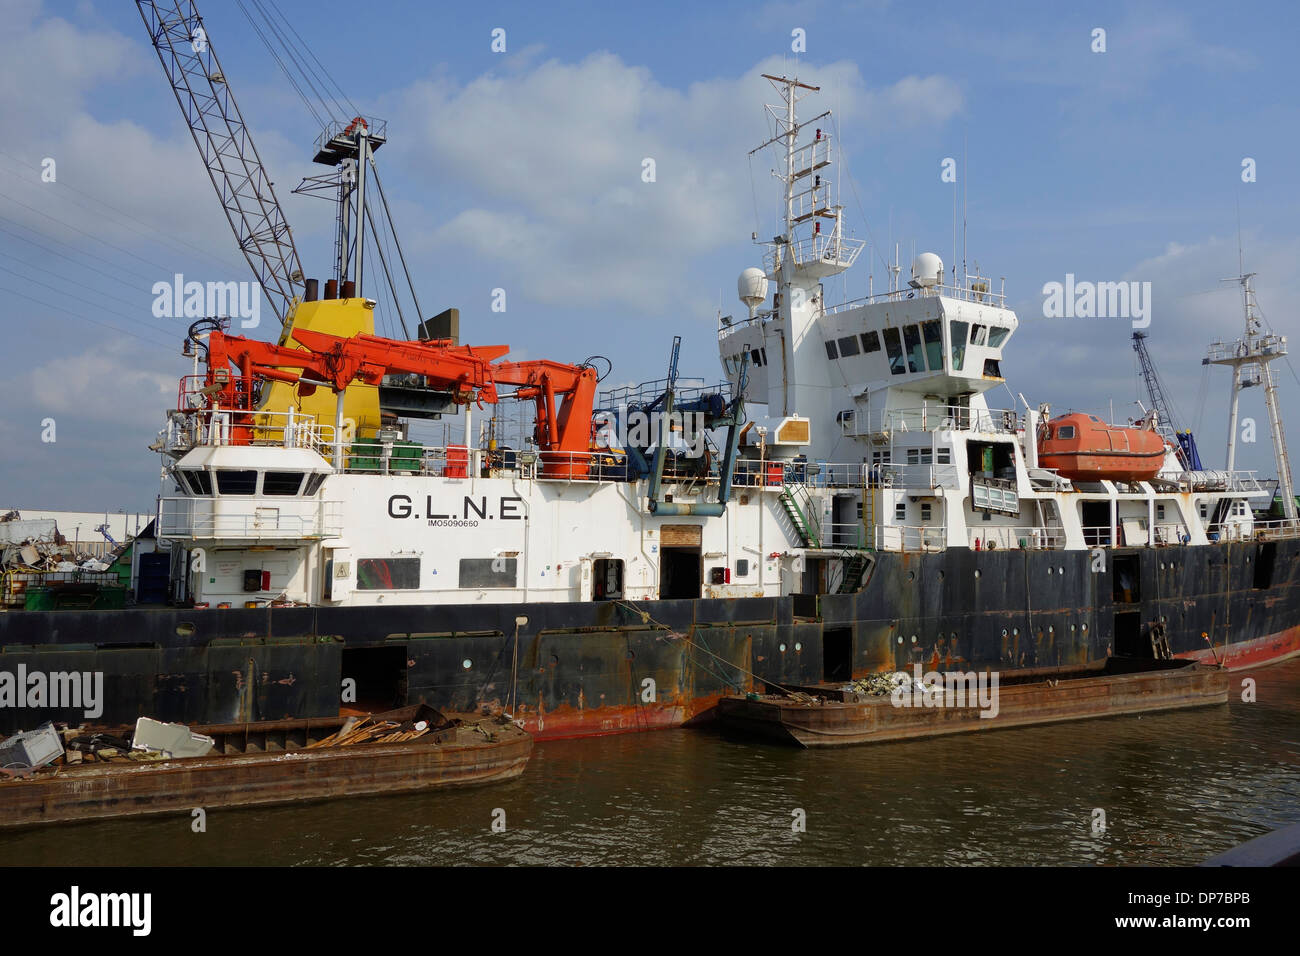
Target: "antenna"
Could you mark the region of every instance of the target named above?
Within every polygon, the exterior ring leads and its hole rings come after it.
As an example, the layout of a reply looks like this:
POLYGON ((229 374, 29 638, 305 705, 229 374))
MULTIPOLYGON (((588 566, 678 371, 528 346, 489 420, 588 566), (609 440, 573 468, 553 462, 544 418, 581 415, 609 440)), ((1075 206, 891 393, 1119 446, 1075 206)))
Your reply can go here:
POLYGON ((963 275, 963 286, 968 284, 967 261, 967 196, 968 188, 967 184, 968 168, 968 144, 967 133, 963 129, 963 162, 962 185, 962 249, 963 275))

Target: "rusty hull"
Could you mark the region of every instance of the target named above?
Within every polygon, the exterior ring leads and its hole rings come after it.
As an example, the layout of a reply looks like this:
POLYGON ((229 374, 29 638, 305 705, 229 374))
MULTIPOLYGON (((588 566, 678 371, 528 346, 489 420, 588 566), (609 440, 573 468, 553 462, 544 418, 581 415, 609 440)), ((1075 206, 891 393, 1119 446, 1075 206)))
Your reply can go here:
POLYGON ((533 750, 533 737, 511 723, 484 724, 493 739, 470 724, 481 716, 450 714, 466 721, 463 725, 403 743, 376 743, 305 750, 306 743, 329 735, 340 726, 341 720, 288 721, 196 728, 217 738, 218 754, 150 763, 100 763, 61 767, 25 778, 0 782, 0 827, 97 820, 161 813, 189 813, 195 808, 222 809, 346 797, 356 797, 501 782, 521 775, 533 750))
POLYGON ((1070 672, 1058 669, 1056 678, 1043 674, 1006 674, 998 689, 998 713, 992 718, 981 717, 979 706, 896 706, 889 697, 867 697, 844 693, 828 686, 821 689, 827 696, 814 703, 785 695, 731 696, 720 700, 716 713, 721 725, 753 735, 810 748, 860 744, 920 738, 1227 703, 1230 677, 1225 669, 1186 661, 1146 661, 1136 673, 1123 664, 1093 665, 1070 672))

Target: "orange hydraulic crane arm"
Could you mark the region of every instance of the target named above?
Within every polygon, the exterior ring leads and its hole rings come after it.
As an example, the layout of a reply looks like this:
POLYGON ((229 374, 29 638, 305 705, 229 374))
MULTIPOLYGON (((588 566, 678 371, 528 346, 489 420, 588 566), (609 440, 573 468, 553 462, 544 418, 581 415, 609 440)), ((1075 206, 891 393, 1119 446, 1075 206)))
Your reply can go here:
POLYGON ((515 395, 535 400, 537 411, 537 436, 539 445, 544 451, 587 452, 590 446, 591 424, 598 381, 595 370, 588 366, 576 366, 544 360, 498 363, 491 368, 497 383, 517 385, 515 395), (564 397, 557 413, 555 401, 557 394, 564 397))
POLYGON ((495 403, 497 399, 491 368, 491 361, 508 353, 509 346, 451 346, 445 339, 428 342, 410 342, 363 334, 345 338, 303 329, 295 329, 292 336, 314 354, 320 355, 330 370, 327 377, 339 391, 357 378, 367 384, 378 385, 386 374, 399 373, 420 374, 431 380, 431 386, 455 391, 460 402, 474 401, 495 403))
POLYGON ((290 382, 297 382, 302 375, 280 370, 284 368, 294 368, 313 373, 322 380, 328 381, 331 377, 324 357, 313 352, 274 345, 260 340, 228 335, 219 331, 209 333, 207 344, 207 385, 220 387, 213 397, 213 404, 232 409, 252 410, 251 380, 258 377, 290 382), (241 381, 221 375, 232 364, 239 370, 241 381))
POLYGON ((355 380, 377 386, 387 373, 423 374, 433 388, 455 391, 458 401, 498 402, 497 384, 515 386, 515 397, 535 401, 538 445, 544 451, 584 453, 589 450, 592 417, 598 380, 594 368, 548 361, 494 362, 509 352, 508 346, 452 346, 449 341, 411 342, 360 334, 346 338, 304 329, 295 329, 292 336, 303 348, 286 347, 213 331, 208 338, 208 385, 220 384, 220 405, 251 411, 251 385, 220 379, 217 372, 235 364, 245 383, 257 377, 297 383, 306 372, 340 392, 355 380))

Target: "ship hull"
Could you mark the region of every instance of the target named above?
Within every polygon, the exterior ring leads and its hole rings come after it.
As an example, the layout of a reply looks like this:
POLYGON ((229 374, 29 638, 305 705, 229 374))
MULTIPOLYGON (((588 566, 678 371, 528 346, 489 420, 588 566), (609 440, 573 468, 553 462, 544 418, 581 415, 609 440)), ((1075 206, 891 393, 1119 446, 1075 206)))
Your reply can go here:
POLYGON ((953 549, 932 553, 878 552, 861 589, 856 594, 664 601, 155 610, 20 612, 0 613, 0 730, 11 732, 49 719, 119 725, 143 716, 194 724, 330 716, 351 708, 374 710, 420 702, 448 711, 505 710, 540 739, 638 732, 709 720, 720 697, 776 685, 847 679, 889 669, 1016 669, 1087 664, 1113 656, 1152 656, 1149 625, 1162 621, 1171 654, 1245 669, 1300 655, 1300 541, 1280 540, 1087 552, 953 549), (84 701, 54 700, 52 674, 102 673, 99 713, 89 714, 84 701), (46 697, 34 695, 33 674, 47 675, 46 697))

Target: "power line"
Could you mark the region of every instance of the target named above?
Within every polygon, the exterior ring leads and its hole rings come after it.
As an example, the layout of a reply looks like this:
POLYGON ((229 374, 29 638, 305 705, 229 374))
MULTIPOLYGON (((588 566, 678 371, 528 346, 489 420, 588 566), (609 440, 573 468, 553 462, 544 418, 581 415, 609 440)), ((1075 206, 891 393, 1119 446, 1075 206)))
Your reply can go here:
MULTIPOLYGON (((132 230, 155 242, 162 236, 174 243, 186 246, 214 262, 227 266, 244 268, 235 264, 233 260, 226 260, 208 250, 198 246, 181 237, 158 228, 84 191, 64 182, 53 184, 57 195, 64 199, 70 198, 61 194, 66 190, 76 193, 102 206, 123 218, 137 224, 144 228, 132 230)), ((41 169, 0 149, 0 155, 32 170, 41 169)), ((18 177, 13 171, 0 166, 0 171, 18 177)), ((81 203, 73 203, 84 208, 89 208, 81 203)), ((128 228, 127 223, 118 223, 128 228)), ((36 184, 26 181, 35 188, 36 184)), ((25 182, 20 177, 19 182, 25 182)))

